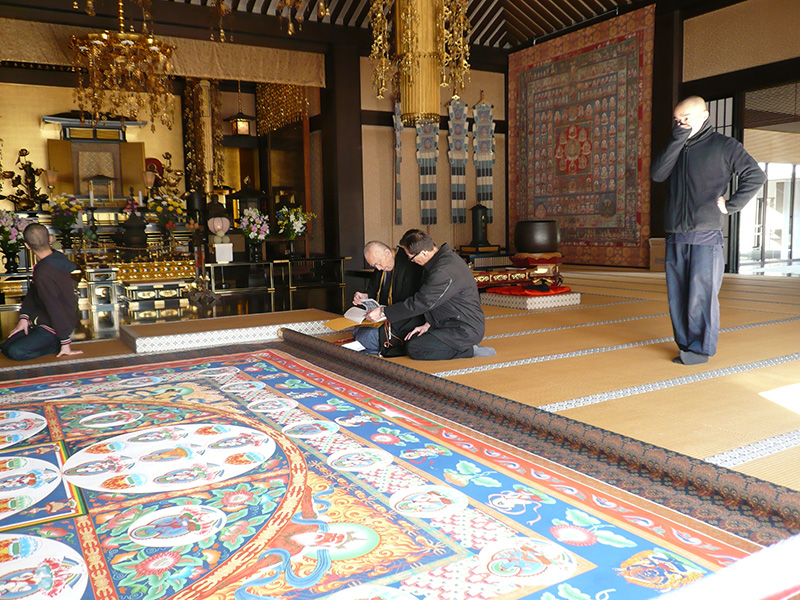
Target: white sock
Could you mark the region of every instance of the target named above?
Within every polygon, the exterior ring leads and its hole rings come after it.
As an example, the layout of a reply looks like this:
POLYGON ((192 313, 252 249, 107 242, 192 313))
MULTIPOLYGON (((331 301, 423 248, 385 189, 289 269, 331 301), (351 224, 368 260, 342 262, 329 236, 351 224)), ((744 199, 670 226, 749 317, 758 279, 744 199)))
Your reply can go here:
POLYGON ((491 347, 486 347, 477 345, 473 345, 473 357, 484 357, 493 356, 496 354, 496 350, 491 347))

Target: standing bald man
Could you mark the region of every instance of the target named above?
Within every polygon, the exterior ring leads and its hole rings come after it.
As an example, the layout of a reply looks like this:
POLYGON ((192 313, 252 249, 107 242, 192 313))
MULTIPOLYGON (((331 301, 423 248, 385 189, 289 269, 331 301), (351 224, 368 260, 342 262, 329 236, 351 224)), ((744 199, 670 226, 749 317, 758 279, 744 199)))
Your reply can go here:
POLYGON ((651 178, 658 182, 669 180, 669 192, 665 209, 666 252, 665 265, 670 314, 679 354, 672 362, 688 365, 705 363, 716 351, 719 329, 719 306, 718 295, 724 272, 724 261, 722 228, 725 215, 740 211, 755 195, 766 179, 766 175, 738 141, 716 132, 709 121, 709 113, 702 98, 692 95, 675 106, 672 139, 651 164, 651 178), (734 173, 738 176, 738 188, 727 200, 724 196, 734 173))

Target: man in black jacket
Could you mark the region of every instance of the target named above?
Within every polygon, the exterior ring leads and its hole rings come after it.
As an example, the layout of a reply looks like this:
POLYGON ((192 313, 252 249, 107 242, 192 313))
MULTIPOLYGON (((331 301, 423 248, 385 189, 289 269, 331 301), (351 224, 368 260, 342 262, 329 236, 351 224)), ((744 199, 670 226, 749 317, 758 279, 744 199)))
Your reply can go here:
MULTIPOLYGON (((365 292, 356 292, 353 299, 353 305, 359 305, 368 298, 372 298, 382 305, 387 306, 403 301, 412 296, 419 290, 423 275, 423 268, 410 261, 404 251, 396 251, 380 241, 369 241, 364 248, 364 256, 367 263, 375 269, 365 292)), ((387 357, 406 355, 404 338, 413 328, 425 322, 422 316, 410 318, 387 322, 381 327, 360 326, 354 330, 354 338, 364 346, 366 351, 372 354, 380 354, 387 357)))
POLYGON ((83 353, 72 349, 70 335, 77 322, 77 300, 71 275, 75 267, 61 252, 52 251, 48 229, 37 222, 27 226, 23 233, 25 244, 36 256, 39 262, 34 266, 31 286, 23 300, 17 324, 0 348, 3 354, 12 360, 29 360, 57 352, 58 357, 83 353))
POLYGON ((366 319, 375 321, 384 316, 391 322, 424 314, 425 323, 416 327, 405 336, 408 356, 417 360, 441 360, 494 355, 494 349, 478 346, 485 332, 485 320, 475 279, 467 264, 445 244, 440 247, 435 246, 430 236, 419 230, 413 229, 405 232, 400 244, 411 261, 423 267, 425 274, 422 286, 416 294, 402 302, 371 310, 366 319))
POLYGON ((704 363, 715 353, 719 331, 719 308, 718 293, 722 282, 724 267, 722 226, 724 215, 740 211, 753 197, 766 179, 765 174, 737 140, 715 132, 709 121, 705 101, 695 95, 682 101, 674 109, 674 123, 671 141, 651 165, 651 178, 656 181, 669 180, 669 193, 665 211, 666 250, 665 265, 669 305, 675 340, 679 348, 679 355, 672 362, 689 365, 704 363), (737 190, 726 200, 724 196, 734 174, 738 176, 737 190))

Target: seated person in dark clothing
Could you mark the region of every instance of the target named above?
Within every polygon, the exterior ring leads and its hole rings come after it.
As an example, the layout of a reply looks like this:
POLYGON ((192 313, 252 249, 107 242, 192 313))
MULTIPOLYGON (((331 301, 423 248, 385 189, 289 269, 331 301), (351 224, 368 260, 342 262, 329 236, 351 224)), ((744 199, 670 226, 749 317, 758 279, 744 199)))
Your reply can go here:
MULTIPOLYGON (((364 256, 367 263, 375 269, 367 288, 367 292, 356 292, 353 299, 353 305, 359 305, 368 298, 372 298, 382 305, 387 306, 403 301, 418 291, 422 282, 423 268, 409 261, 404 251, 396 251, 380 241, 371 241, 365 245, 364 256)), ((380 354, 387 357, 406 355, 404 338, 415 327, 424 323, 424 318, 419 316, 384 323, 381 327, 362 326, 354 329, 354 338, 365 347, 366 351, 373 354, 380 354)))
POLYGON ((27 226, 23 233, 26 247, 33 251, 38 260, 34 267, 31 285, 22 303, 18 322, 0 349, 5 356, 14 360, 28 360, 55 353, 58 357, 83 353, 71 348, 70 334, 77 323, 77 299, 71 273, 76 267, 60 252, 51 249, 49 231, 37 222, 27 226))
POLYGON ((377 322, 383 315, 391 322, 424 314, 425 323, 416 327, 405 336, 408 356, 417 360, 441 360, 495 355, 494 349, 478 345, 483 338, 485 327, 485 318, 481 306, 479 292, 473 275, 465 261, 451 250, 447 244, 437 247, 430 236, 421 230, 412 229, 406 232, 399 243, 411 261, 422 266, 425 272, 422 286, 416 294, 402 302, 374 309, 367 314, 366 319, 377 322))

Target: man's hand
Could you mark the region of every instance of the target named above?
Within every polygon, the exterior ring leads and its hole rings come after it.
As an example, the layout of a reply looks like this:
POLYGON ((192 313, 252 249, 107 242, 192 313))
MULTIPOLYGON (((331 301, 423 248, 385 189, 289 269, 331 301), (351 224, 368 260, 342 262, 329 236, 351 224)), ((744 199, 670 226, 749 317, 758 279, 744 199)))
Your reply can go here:
POLYGON ((71 348, 71 344, 62 345, 61 349, 57 355, 57 357, 72 355, 78 355, 83 354, 83 350, 74 350, 71 348))
POLYGON ((412 338, 415 334, 417 335, 421 335, 427 332, 430 327, 430 323, 426 322, 426 323, 420 326, 415 327, 412 331, 408 333, 404 339, 407 341, 412 338))
POLYGON ((26 319, 19 319, 15 327, 10 331, 8 336, 9 338, 19 332, 23 330, 26 336, 28 334, 29 326, 29 321, 26 319))
POLYGON ((728 214, 728 211, 726 207, 726 201, 724 197, 720 196, 717 201, 718 209, 719 207, 720 212, 724 214, 728 214))
POLYGON ((673 138, 677 140, 681 140, 687 138, 691 134, 692 128, 688 123, 682 123, 674 119, 672 133, 673 138))
POLYGON ((365 320, 372 322, 380 321, 383 317, 383 307, 378 307, 373 309, 366 313, 365 320))
POLYGON ((368 295, 365 293, 361 292, 357 292, 354 294, 353 301, 353 305, 358 305, 362 304, 364 300, 368 299, 368 295))

